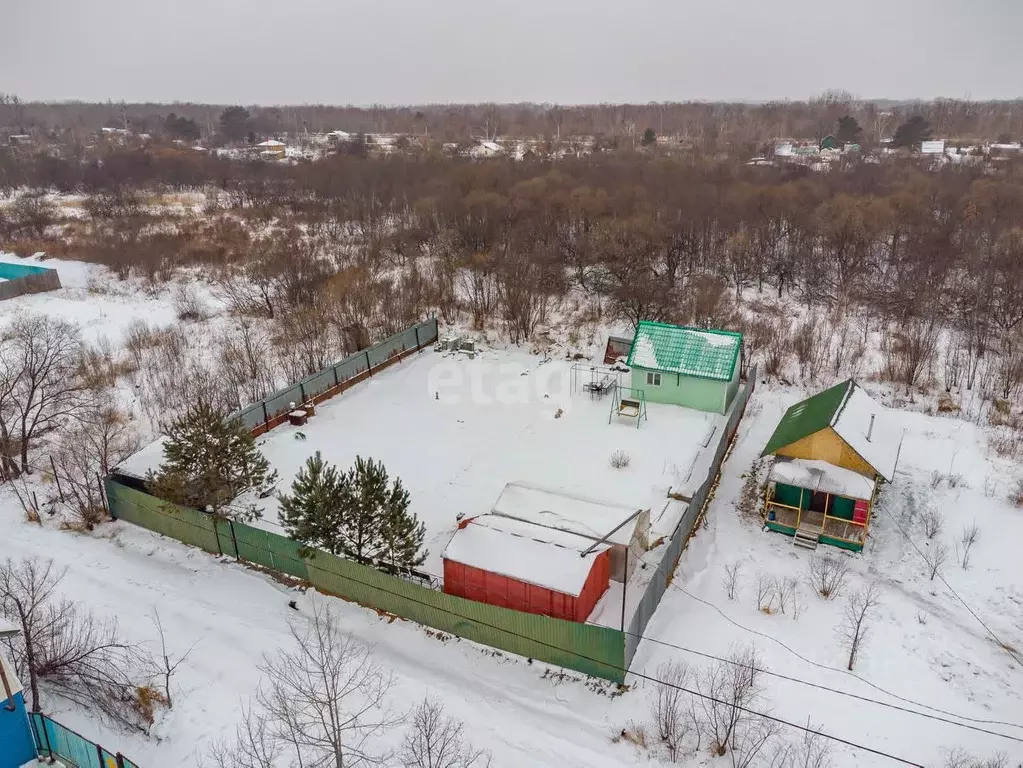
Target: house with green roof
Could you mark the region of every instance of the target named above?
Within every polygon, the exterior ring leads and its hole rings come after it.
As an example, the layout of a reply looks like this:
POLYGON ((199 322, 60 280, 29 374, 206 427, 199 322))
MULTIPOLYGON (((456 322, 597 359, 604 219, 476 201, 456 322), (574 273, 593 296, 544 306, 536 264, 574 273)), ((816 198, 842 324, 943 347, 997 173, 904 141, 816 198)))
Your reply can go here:
POLYGON ((734 332, 691 328, 650 321, 640 321, 636 329, 627 363, 631 370, 631 385, 647 402, 673 404, 713 413, 725 413, 735 396, 739 385, 742 335, 734 332))
POLYGON ((879 485, 893 480, 901 446, 901 435, 894 426, 888 410, 876 402, 851 378, 790 407, 778 424, 761 455, 776 457, 768 479, 764 510, 765 524, 769 529, 793 535, 795 544, 811 548, 826 543, 856 551, 861 550, 868 534, 873 505, 879 485))

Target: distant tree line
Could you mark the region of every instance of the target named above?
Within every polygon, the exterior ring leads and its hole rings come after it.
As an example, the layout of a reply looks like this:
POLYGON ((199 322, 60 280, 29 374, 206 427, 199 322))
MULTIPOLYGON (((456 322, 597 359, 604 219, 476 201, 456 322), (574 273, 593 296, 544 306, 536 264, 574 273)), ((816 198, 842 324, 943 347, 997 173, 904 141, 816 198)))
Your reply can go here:
POLYGON ((583 135, 638 142, 649 128, 661 137, 690 142, 705 148, 752 147, 777 138, 818 139, 834 132, 837 120, 846 114, 855 117, 864 130, 859 139, 872 145, 891 135, 897 126, 916 115, 929 122, 936 136, 967 141, 1023 136, 1023 101, 976 102, 954 99, 939 99, 927 102, 866 102, 844 92, 828 92, 815 99, 758 104, 686 102, 682 103, 618 104, 568 106, 527 104, 430 105, 364 108, 326 105, 243 107, 238 105, 90 103, 31 103, 0 94, 0 131, 82 134, 97 132, 102 126, 129 127, 135 131, 178 138, 193 138, 192 125, 208 138, 219 136, 225 111, 245 109, 249 131, 262 136, 343 130, 352 133, 396 133, 420 136, 428 135, 446 141, 503 136, 560 138, 583 135))

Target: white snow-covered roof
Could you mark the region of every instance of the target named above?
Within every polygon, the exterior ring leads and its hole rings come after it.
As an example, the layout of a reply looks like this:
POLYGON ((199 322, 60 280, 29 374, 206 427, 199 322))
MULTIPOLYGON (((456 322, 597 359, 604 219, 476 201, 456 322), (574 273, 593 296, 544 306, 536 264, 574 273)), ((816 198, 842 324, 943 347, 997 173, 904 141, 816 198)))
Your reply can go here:
POLYGON ((507 483, 491 510, 493 514, 524 521, 580 535, 592 539, 601 539, 620 526, 607 540, 612 543, 627 546, 631 543, 636 523, 621 524, 637 513, 640 509, 612 504, 545 489, 523 483, 507 483))
POLYGON ((771 469, 770 477, 772 481, 780 482, 814 491, 826 492, 848 498, 870 500, 873 494, 873 482, 859 473, 818 460, 790 459, 779 457, 771 469))
POLYGON ((0 617, 0 637, 2 637, 17 633, 21 630, 13 623, 0 617))
POLYGON ((883 406, 877 403, 858 385, 853 385, 848 390, 845 401, 839 408, 831 426, 840 437, 881 475, 892 482, 901 444, 901 435, 883 406))
POLYGON ((156 470, 164 461, 164 446, 167 439, 166 436, 161 436, 155 441, 149 444, 117 465, 114 470, 119 473, 144 479, 150 470, 156 470))
POLYGON ((576 597, 581 593, 596 558, 610 547, 606 545, 594 546, 592 541, 579 535, 552 529, 520 520, 486 514, 472 519, 457 530, 442 554, 445 559, 576 597), (592 545, 594 550, 585 555, 581 554, 592 545))
POLYGON ((271 147, 281 147, 285 146, 284 142, 279 141, 277 140, 269 139, 265 141, 258 144, 256 146, 271 147))

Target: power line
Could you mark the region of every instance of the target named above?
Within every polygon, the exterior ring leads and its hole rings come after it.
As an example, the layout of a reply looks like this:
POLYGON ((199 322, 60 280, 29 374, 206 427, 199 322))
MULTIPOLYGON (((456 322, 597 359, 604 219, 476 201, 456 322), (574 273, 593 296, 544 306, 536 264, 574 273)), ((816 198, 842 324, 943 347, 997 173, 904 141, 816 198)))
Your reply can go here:
MULTIPOLYGON (((769 676, 858 700, 864 702, 948 724, 979 732, 988 735, 996 736, 1023 743, 1023 739, 1006 734, 978 727, 954 720, 929 714, 857 694, 772 671, 765 668, 756 668, 757 671, 769 676)), ((904 698, 885 690, 856 675, 858 680, 886 694, 915 705, 952 717, 964 720, 991 725, 1003 725, 1008 727, 1023 728, 1018 724, 1002 721, 982 720, 928 706, 919 702, 904 698)), ((629 632, 625 630, 623 634, 720 662, 732 664, 740 664, 733 660, 706 653, 672 643, 647 635, 629 632)), ((774 638, 739 625, 722 613, 724 617, 741 629, 766 637, 777 642, 806 662, 830 671, 839 671, 827 666, 819 664, 803 657, 774 638)), ((717 607, 700 599, 683 589, 673 584, 671 585, 688 596, 720 611, 717 607)), ((586 659, 573 651, 555 646, 550 647, 569 652, 582 658, 586 659)), ((439 579, 439 575, 424 571, 419 571, 432 578, 439 579)), ((623 670, 628 673, 641 677, 646 677, 640 673, 623 670)), ((50 471, 37 467, 32 467, 40 471, 50 471)), ((268 548, 262 550, 271 553, 268 548)), ((525 639, 533 639, 523 636, 519 636, 525 639)), ((612 665, 606 665, 617 669, 612 665)))
MULTIPOLYGON (((805 657, 798 651, 793 649, 780 640, 773 636, 744 626, 724 613, 717 605, 679 587, 672 584, 672 586, 683 594, 714 609, 726 622, 744 631, 753 634, 780 645, 791 653, 798 659, 819 669, 837 672, 854 678, 860 682, 900 701, 938 713, 942 715, 985 725, 1003 725, 1013 728, 1023 728, 1019 723, 1011 723, 1004 720, 988 720, 970 717, 931 706, 912 698, 907 698, 884 688, 854 673, 830 667, 826 664, 821 664, 805 657)), ((920 713, 923 717, 927 717, 926 713, 920 713)), ((1009 738, 1014 737, 1005 734, 1001 734, 1009 738)), ((836 693, 845 693, 836 689, 836 693)), ((885 705, 884 701, 879 703, 885 705)))
MULTIPOLYGON (((821 690, 939 722, 1022 743, 1023 738, 979 727, 944 717, 940 717, 901 706, 776 672, 756 666, 755 670, 769 676, 821 690)), ((720 662, 742 666, 748 666, 737 661, 689 648, 648 636, 639 636, 647 641, 720 662)), ((977 719, 930 707, 925 704, 906 699, 880 689, 886 694, 955 718, 991 725, 1002 725, 1022 729, 1023 725, 1009 722, 977 719)), ((803 660, 830 671, 841 671, 809 660, 803 660)), ((716 607, 679 588, 685 594, 712 607, 716 607)), ((857 679, 869 685, 873 684, 857 676, 857 679)), ((736 624, 740 629, 756 632, 736 624)), ((780 643, 774 638, 755 632, 761 635, 780 643)))
MULTIPOLYGON (((939 572, 934 572, 946 587, 988 633, 1010 656, 1022 669, 1023 663, 1015 651, 1006 643, 1001 640, 997 635, 953 588, 939 572)), ((904 537, 921 557, 927 563, 927 558, 903 527, 887 508, 882 506, 883 511, 895 524, 904 537)))
MULTIPOLYGON (((579 659, 619 672, 662 685, 670 687, 695 697, 710 701, 716 704, 731 707, 738 711, 808 733, 817 735, 840 744, 916 768, 926 768, 922 764, 818 730, 730 702, 639 672, 632 672, 624 667, 588 656, 572 649, 566 648, 501 627, 489 623, 388 589, 376 584, 371 584, 349 576, 343 576, 327 571, 306 560, 306 566, 371 589, 466 620, 493 630, 557 651, 570 654, 579 659)), ((190 523, 194 527, 200 527, 190 523)))

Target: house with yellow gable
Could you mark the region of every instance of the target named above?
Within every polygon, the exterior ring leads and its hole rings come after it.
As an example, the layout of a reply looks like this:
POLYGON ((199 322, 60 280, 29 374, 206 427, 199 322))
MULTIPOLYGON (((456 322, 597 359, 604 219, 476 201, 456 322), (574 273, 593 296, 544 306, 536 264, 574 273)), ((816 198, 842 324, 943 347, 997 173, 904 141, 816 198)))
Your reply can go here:
POLYGON ((854 381, 850 379, 789 407, 760 455, 776 457, 768 478, 764 510, 765 525, 768 529, 793 536, 794 545, 812 549, 822 542, 854 551, 861 551, 868 535, 875 500, 880 485, 893 480, 901 447, 901 433, 893 426, 888 410, 876 402, 854 381))

